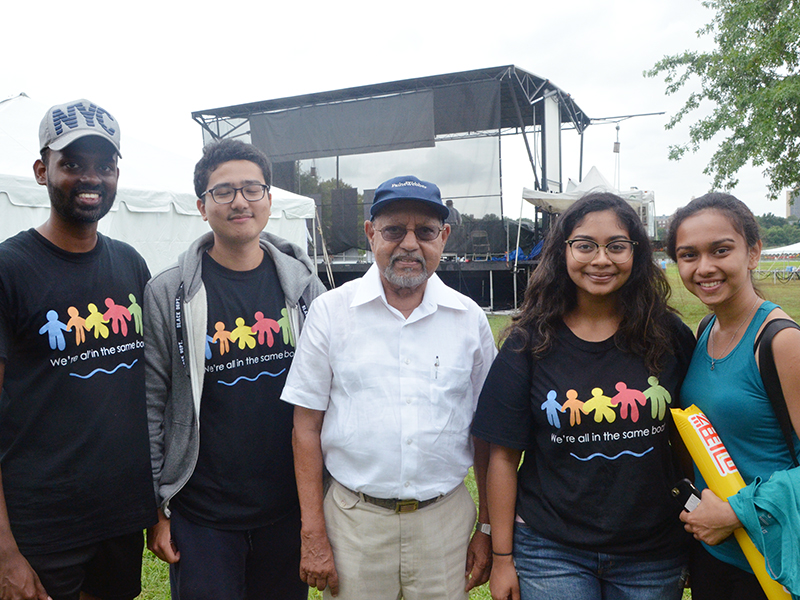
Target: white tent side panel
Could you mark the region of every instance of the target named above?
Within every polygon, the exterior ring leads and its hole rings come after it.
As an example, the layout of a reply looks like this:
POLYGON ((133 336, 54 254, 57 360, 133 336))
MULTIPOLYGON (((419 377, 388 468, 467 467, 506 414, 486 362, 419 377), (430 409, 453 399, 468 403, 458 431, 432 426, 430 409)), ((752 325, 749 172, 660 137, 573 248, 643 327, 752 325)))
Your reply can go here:
MULTIPOLYGON (((210 230, 208 224, 203 220, 196 207, 196 199, 188 194, 119 189, 114 207, 109 214, 100 221, 98 229, 102 233, 129 243, 141 253, 153 274, 174 263, 180 253, 186 250, 195 239, 210 230)), ((32 178, 0 175, 0 241, 43 223, 49 217, 50 205, 46 188, 37 184, 32 178)), ((273 209, 266 230, 292 242, 305 249, 307 237, 306 219, 314 216, 314 201, 273 187, 273 209)))

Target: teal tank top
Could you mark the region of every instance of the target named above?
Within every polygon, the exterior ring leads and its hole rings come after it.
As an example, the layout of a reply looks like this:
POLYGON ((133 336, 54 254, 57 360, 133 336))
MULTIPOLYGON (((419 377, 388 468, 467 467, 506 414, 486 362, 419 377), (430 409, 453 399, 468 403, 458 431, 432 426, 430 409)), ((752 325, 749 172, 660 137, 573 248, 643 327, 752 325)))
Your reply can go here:
MULTIPOLYGON (((699 339, 686 377, 681 388, 680 402, 682 409, 694 404, 704 412, 717 432, 747 485, 757 477, 767 480, 775 471, 792 468, 791 457, 776 417, 766 393, 755 359, 753 347, 757 333, 770 312, 778 306, 765 300, 759 307, 740 341, 727 356, 715 361, 713 372, 707 348, 709 336, 716 318, 712 319, 699 339)), ((732 535, 728 540, 717 546, 705 546, 708 551, 718 559, 747 571, 753 572, 732 535)), ((695 467, 695 482, 699 490, 708 487, 695 467)), ((800 456, 800 445, 795 436, 795 445, 800 456)))

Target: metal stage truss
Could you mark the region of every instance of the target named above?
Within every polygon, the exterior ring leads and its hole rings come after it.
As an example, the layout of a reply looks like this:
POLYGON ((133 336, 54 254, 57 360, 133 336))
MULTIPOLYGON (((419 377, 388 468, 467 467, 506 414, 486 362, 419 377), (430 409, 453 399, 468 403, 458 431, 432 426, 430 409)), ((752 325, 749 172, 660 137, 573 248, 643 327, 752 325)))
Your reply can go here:
MULTIPOLYGON (((316 228, 325 235, 311 234, 314 256, 323 242, 331 254, 349 256, 351 262, 364 262, 366 249, 362 222, 377 183, 420 166, 434 172, 428 179, 441 184, 443 198, 454 200, 463 218, 459 233, 450 237, 441 273, 451 268, 458 273, 483 271, 488 281, 502 268, 513 272, 515 306, 520 255, 528 258, 548 225, 548 215, 537 212, 535 219, 514 221, 503 216, 503 138, 521 135, 536 190, 562 192, 561 130, 572 130, 582 137, 591 120, 569 95, 547 79, 509 65, 299 95, 193 112, 192 117, 202 128, 205 142, 231 137, 256 144, 272 159, 275 184, 290 191, 315 197, 323 226, 316 228), (325 196, 300 189, 304 170, 315 175, 319 164, 330 170, 337 189, 325 196), (515 260, 479 267, 476 239, 489 248, 484 259, 514 255, 515 260), (472 262, 468 269, 456 267, 459 262, 472 262)), ((354 269, 333 263, 332 272, 348 273, 354 269)), ((522 259, 522 275, 528 272, 533 261, 522 259)), ((512 190, 513 206, 519 202, 519 190, 512 190)))

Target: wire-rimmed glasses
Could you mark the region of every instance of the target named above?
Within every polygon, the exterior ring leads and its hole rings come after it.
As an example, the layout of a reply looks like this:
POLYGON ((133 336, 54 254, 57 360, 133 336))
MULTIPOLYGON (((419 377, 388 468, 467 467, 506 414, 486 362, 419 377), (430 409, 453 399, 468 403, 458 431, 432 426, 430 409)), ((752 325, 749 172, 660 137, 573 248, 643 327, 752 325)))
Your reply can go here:
POLYGON ((621 264, 626 262, 631 259, 633 255, 634 247, 639 242, 624 239, 614 240, 606 244, 600 244, 592 240, 584 239, 571 239, 565 241, 570 247, 573 258, 580 263, 589 263, 595 258, 598 253, 600 248, 604 248, 607 257, 614 263, 621 264))

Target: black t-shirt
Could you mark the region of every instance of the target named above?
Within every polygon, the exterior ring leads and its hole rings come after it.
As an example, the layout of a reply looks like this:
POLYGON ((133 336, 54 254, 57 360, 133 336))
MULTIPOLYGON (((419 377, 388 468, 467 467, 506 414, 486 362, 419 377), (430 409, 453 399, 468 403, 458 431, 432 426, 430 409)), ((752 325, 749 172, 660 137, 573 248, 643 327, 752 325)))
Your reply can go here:
POLYGON ((207 255, 203 255, 202 274, 208 302, 208 323, 204 385, 200 411, 200 449, 198 461, 190 480, 172 501, 182 515, 202 525, 225 529, 249 529, 263 526, 295 509, 298 505, 291 442, 293 407, 279 399, 295 351, 284 297, 273 261, 266 252, 261 265, 252 271, 240 272, 224 268, 207 255))
POLYGON ((517 514, 540 535, 569 546, 600 552, 658 557, 674 556, 686 542, 678 515, 680 511, 669 492, 679 477, 669 445, 670 407, 677 407, 678 391, 693 351, 694 339, 689 329, 676 318, 672 319, 677 357, 670 357, 657 378, 648 373, 641 357, 617 349, 613 338, 598 343, 581 340, 562 324, 550 352, 535 361, 527 350, 521 352, 522 336, 511 336, 503 346, 490 371, 481 394, 473 428, 473 434, 494 444, 525 451, 518 475, 517 514))
POLYGON ((130 246, 98 234, 97 246, 88 253, 69 253, 58 248, 32 229, 0 243, 0 357, 6 361, 0 410, 0 456, 4 492, 14 537, 23 553, 56 552, 139 530, 153 524, 156 518, 150 463, 145 398, 141 301, 149 273, 143 258, 130 246))

